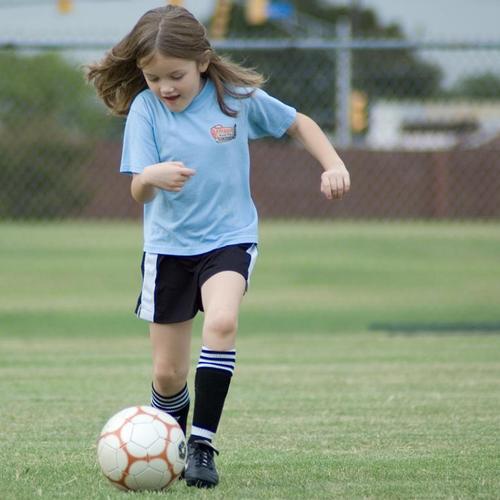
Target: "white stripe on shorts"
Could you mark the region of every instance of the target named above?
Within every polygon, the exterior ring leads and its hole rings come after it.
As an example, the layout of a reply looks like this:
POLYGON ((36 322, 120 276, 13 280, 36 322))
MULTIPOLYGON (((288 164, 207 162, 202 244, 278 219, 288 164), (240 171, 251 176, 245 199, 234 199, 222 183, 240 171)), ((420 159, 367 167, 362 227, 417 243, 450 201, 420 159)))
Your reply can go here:
POLYGON ((247 287, 247 289, 250 283, 250 278, 257 259, 258 253, 257 245, 256 244, 252 244, 252 245, 246 252, 250 255, 251 259, 248 270, 247 287))
POLYGON ((144 274, 141 295, 141 303, 137 315, 140 318, 152 322, 154 321, 155 302, 154 302, 157 271, 157 263, 158 255, 156 254, 145 253, 144 260, 144 274))

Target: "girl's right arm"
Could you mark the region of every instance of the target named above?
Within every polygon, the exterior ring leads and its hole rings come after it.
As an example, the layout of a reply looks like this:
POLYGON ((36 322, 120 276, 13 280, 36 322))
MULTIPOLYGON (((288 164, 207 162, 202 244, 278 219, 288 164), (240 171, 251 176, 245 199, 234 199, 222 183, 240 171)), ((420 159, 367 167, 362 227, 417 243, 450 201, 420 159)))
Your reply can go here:
POLYGON ((144 172, 140 174, 133 174, 133 177, 131 185, 131 194, 135 201, 139 203, 147 203, 155 197, 157 192, 157 188, 151 185, 146 183, 144 176, 144 172))
POLYGON ((145 167, 142 173, 133 175, 131 186, 131 193, 133 198, 139 203, 147 203, 154 199, 159 189, 176 192, 180 192, 184 185, 196 172, 195 170, 185 167, 182 162, 163 162, 145 167))

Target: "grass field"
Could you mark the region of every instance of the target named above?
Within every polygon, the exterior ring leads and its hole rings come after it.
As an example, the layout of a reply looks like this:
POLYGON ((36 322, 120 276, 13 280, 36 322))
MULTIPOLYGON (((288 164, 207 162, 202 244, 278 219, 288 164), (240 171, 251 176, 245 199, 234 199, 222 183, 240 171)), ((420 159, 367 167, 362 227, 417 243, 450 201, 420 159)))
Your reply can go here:
MULTIPOLYGON (((259 259, 240 319, 237 369, 217 438, 221 485, 214 491, 192 490, 180 483, 163 495, 167 498, 286 499, 371 498, 500 498, 500 226, 496 223, 276 223, 263 223, 259 259)), ((104 223, 31 224, 0 224, 0 496, 1 500, 44 498, 106 499, 124 497, 100 476, 95 457, 95 439, 107 418, 122 407, 149 402, 150 356, 146 325, 130 314, 139 288, 140 225, 104 223)), ((199 321, 193 348, 193 364, 199 347, 199 321)), ((158 494, 134 494, 134 498, 158 498, 158 494)))

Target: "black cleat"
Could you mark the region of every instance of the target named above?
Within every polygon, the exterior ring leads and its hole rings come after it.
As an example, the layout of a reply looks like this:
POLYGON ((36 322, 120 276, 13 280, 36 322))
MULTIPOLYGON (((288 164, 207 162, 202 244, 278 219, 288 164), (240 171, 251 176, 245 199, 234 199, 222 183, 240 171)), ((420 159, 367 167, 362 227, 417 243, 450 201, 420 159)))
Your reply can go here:
POLYGON ((211 488, 216 486, 220 480, 215 465, 214 458, 214 454, 220 454, 210 442, 203 440, 196 440, 188 443, 188 451, 187 462, 185 472, 185 478, 187 486, 194 486, 200 488, 211 488))

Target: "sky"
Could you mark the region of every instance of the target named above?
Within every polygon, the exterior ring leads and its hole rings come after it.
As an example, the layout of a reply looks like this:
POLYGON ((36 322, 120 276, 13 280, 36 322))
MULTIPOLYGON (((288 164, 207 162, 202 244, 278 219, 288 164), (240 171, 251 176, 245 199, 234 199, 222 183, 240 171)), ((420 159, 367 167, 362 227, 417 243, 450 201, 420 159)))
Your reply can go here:
MULTIPOLYGON (((74 12, 63 16, 56 10, 56 0, 0 0, 0 39, 61 40, 82 39, 101 42, 109 47, 123 37, 146 10, 164 4, 163 0, 74 0, 74 12)), ((407 38, 422 40, 457 41, 500 41, 500 0, 321 0, 327 3, 343 5, 355 2, 362 6, 373 8, 383 23, 397 22, 402 28, 407 38)), ((500 50, 494 51, 472 52, 445 51, 419 52, 425 59, 438 64, 444 69, 445 83, 450 85, 465 75, 492 71, 500 74, 500 50)), ((184 5, 203 21, 207 21, 216 0, 184 0, 184 5)), ((90 59, 95 60, 96 52, 81 52, 77 57, 87 59, 86 54, 91 54, 90 59)))
MULTIPOLYGON (((145 10, 166 3, 160 0, 73 0, 75 8, 73 14, 61 15, 56 10, 56 0, 0 0, 0 37, 19 36, 34 38, 41 37, 67 37, 72 34, 76 36, 111 37, 122 36, 126 31, 145 10)), ((383 22, 396 22, 402 26, 406 35, 412 38, 426 39, 482 41, 500 39, 500 0, 321 0, 327 3, 343 5, 355 2, 362 6, 374 8, 383 22)), ((184 5, 202 20, 206 19, 215 4, 215 0, 184 0, 184 5)))
MULTIPOLYGON (((500 40, 500 0, 357 0, 358 5, 369 8, 373 8, 384 23, 395 22, 402 26, 406 35, 410 38, 442 40, 450 41, 455 40, 477 41, 500 40)), ((349 0, 322 0, 326 3, 337 5, 351 4, 349 0)))
MULTIPOLYGON (((74 10, 68 14, 60 14, 56 7, 56 0, 0 0, 0 38, 9 37, 47 40, 48 39, 61 39, 82 38, 94 40, 112 40, 117 41, 121 38, 130 30, 141 15, 149 9, 166 4, 161 0, 73 0, 74 10)), ((216 0, 185 0, 184 4, 202 19, 208 18, 216 0)))

